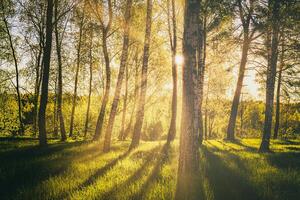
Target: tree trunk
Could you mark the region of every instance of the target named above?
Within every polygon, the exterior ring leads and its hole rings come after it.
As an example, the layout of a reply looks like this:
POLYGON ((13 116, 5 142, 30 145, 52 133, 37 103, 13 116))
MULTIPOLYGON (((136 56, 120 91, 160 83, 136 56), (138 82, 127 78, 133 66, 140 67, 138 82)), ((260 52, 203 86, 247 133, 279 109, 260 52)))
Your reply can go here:
POLYGON ((57 120, 58 122, 57 118, 58 114, 57 116, 57 92, 58 94, 57 89, 57 77, 56 75, 55 82, 54 94, 53 101, 54 99, 53 114, 53 135, 55 138, 58 137, 58 131, 57 120))
POLYGON ((195 199, 194 195, 196 190, 194 179, 199 168, 198 135, 198 122, 196 118, 194 118, 196 107, 195 100, 197 95, 195 89, 197 82, 194 76, 194 72, 197 68, 198 28, 199 20, 200 0, 185 0, 184 21, 183 46, 183 54, 185 61, 183 68, 183 84, 182 105, 181 128, 178 169, 177 188, 175 196, 175 199, 195 199))
POLYGON ((198 93, 198 99, 199 97, 198 104, 198 116, 199 120, 198 124, 199 144, 201 145, 203 141, 204 130, 203 125, 202 107, 203 99, 204 76, 205 72, 206 52, 206 16, 204 16, 204 18, 203 22, 199 21, 200 22, 198 25, 199 31, 198 35, 199 39, 198 44, 198 85, 199 88, 198 93))
POLYGON ((252 36, 254 32, 249 33, 251 19, 253 12, 253 2, 255 1, 250 1, 250 5, 246 12, 243 5, 242 6, 242 1, 238 1, 239 16, 242 23, 243 32, 243 36, 242 55, 239 70, 237 85, 232 103, 230 116, 229 121, 227 128, 227 139, 233 141, 231 140, 235 140, 235 131, 236 121, 239 103, 241 92, 243 86, 243 82, 245 71, 247 61, 248 53, 250 47, 251 37, 252 36))
POLYGON ((77 52, 77 61, 76 65, 75 80, 74 91, 73 95, 72 108, 71 114, 70 125, 69 137, 72 137, 73 135, 74 122, 74 118, 76 106, 77 94, 78 78, 79 70, 81 62, 81 43, 83 30, 84 16, 81 16, 81 21, 80 21, 78 45, 77 52))
POLYGON ((170 42, 172 54, 172 74, 173 84, 172 101, 171 105, 172 111, 172 113, 170 125, 168 133, 167 143, 169 143, 175 139, 176 133, 176 126, 177 108, 177 66, 175 61, 177 48, 177 38, 176 31, 177 33, 176 21, 175 4, 175 0, 172 0, 171 6, 172 8, 172 29, 171 31, 170 21, 169 23, 170 15, 170 5, 169 0, 168 1, 168 9, 167 7, 168 15, 168 24, 169 30, 170 42), (173 34, 172 32, 173 29, 173 34))
MULTIPOLYGON (((58 23, 55 23, 55 31, 56 45, 56 49, 58 65, 58 86, 57 105, 57 112, 59 120, 61 137, 61 140, 64 141, 67 139, 65 127, 63 114, 62 109, 62 86, 63 88, 62 79, 62 66, 61 47, 61 41, 59 38, 58 23)), ((55 3, 55 18, 57 22, 58 12, 58 0, 56 0, 55 3)))
POLYGON ((138 98, 139 88, 139 69, 138 71, 139 64, 138 53, 138 49, 136 50, 135 61, 135 65, 136 63, 135 70, 135 82, 134 97, 132 110, 130 120, 128 126, 125 131, 124 134, 121 139, 124 140, 126 139, 130 132, 132 128, 132 123, 134 119, 134 116, 136 108, 136 103, 138 98))
POLYGON ((243 86, 243 82, 245 71, 247 60, 248 53, 250 42, 248 35, 248 31, 247 33, 244 29, 244 37, 243 44, 241 61, 239 71, 238 79, 234 96, 231 108, 231 112, 227 129, 227 139, 230 140, 235 140, 235 128, 237 115, 240 98, 241 92, 243 86))
POLYGON ((277 85, 276 100, 276 113, 274 129, 274 139, 277 139, 278 137, 279 128, 280 118, 280 92, 281 88, 282 72, 284 64, 284 50, 285 52, 284 45, 284 30, 282 30, 282 36, 281 34, 282 40, 281 47, 280 64, 278 75, 277 85))
MULTIPOLYGON (((41 67, 42 67, 41 59, 42 55, 42 51, 43 47, 42 46, 42 42, 40 38, 39 50, 38 57, 37 55, 36 62, 35 70, 36 74, 35 82, 34 99, 34 104, 33 113, 34 111, 33 118, 33 130, 34 138, 37 134, 38 130, 37 131, 38 111, 38 102, 40 91, 40 78, 41 80, 40 72, 42 71, 41 67)), ((40 37, 42 37, 41 34, 40 37)))
POLYGON ((12 36, 9 29, 7 20, 6 19, 4 15, 3 17, 3 21, 5 26, 6 32, 8 36, 10 47, 11 49, 14 62, 16 75, 16 86, 15 86, 17 94, 18 108, 18 115, 20 128, 18 131, 20 135, 23 135, 24 133, 24 127, 22 117, 22 107, 21 96, 19 86, 19 73, 17 57, 16 55, 15 48, 14 48, 12 36))
POLYGON ((125 83, 125 92, 123 104, 122 122, 121 129, 119 136, 119 140, 124 140, 123 137, 124 139, 125 131, 126 120, 127 106, 128 90, 128 81, 129 77, 128 72, 128 66, 126 66, 126 70, 125 71, 126 73, 125 78, 126 76, 125 83))
POLYGON ((43 146, 47 144, 46 123, 46 111, 48 96, 49 73, 50 64, 51 60, 52 35, 53 25, 52 21, 53 13, 53 0, 48 0, 47 2, 46 33, 46 43, 44 49, 43 61, 44 63, 43 71, 41 96, 40 99, 40 104, 38 116, 39 134, 39 143, 42 147, 43 146))
POLYGON ((88 100, 86 116, 84 132, 84 138, 86 138, 89 122, 90 103, 91 101, 92 86, 93 72, 93 57, 92 53, 93 35, 93 30, 91 30, 90 36, 89 59, 90 57, 89 70, 90 74, 89 81, 89 89, 88 100))
POLYGON ((127 0, 126 8, 125 13, 125 22, 123 43, 121 59, 120 67, 116 86, 115 93, 112 105, 108 123, 108 126, 105 134, 104 147, 103 151, 106 152, 110 151, 111 136, 115 119, 117 109, 119 102, 122 85, 123 80, 128 58, 129 39, 130 31, 130 24, 131 14, 132 0, 127 0))
POLYGON ((132 141, 130 146, 130 150, 136 148, 139 144, 144 117, 144 110, 146 97, 147 85, 147 74, 148 68, 149 52, 151 36, 152 15, 152 0, 147 0, 147 8, 146 25, 145 36, 144 45, 143 58, 142 71, 141 88, 139 98, 138 107, 136 115, 136 121, 134 127, 134 131, 132 141))
POLYGON ((104 57, 105 62, 106 78, 106 84, 103 98, 101 107, 97 121, 95 132, 93 139, 93 141, 97 141, 100 137, 102 132, 103 124, 105 115, 106 107, 109 97, 110 92, 111 76, 110 66, 110 62, 107 45, 107 41, 108 33, 110 29, 112 20, 112 5, 110 0, 107 1, 108 7, 109 13, 107 26, 104 26, 104 24, 102 24, 102 46, 104 57))
POLYGON ((272 33, 271 52, 270 65, 267 72, 266 91, 266 100, 265 117, 264 130, 261 144, 259 150, 261 152, 266 152, 270 150, 269 147, 271 134, 272 122, 273 109, 274 97, 274 90, 276 73, 278 54, 278 42, 279 28, 280 24, 279 23, 279 19, 280 1, 278 0, 273 0, 272 3, 272 33))
POLYGON ((107 35, 106 31, 103 32, 102 41, 103 51, 105 63, 106 75, 106 83, 104 95, 103 97, 100 112, 97 121, 95 132, 93 139, 95 141, 99 140, 100 137, 102 132, 103 125, 105 114, 106 107, 109 97, 110 91, 111 77, 110 66, 110 62, 107 47, 106 41, 107 35))

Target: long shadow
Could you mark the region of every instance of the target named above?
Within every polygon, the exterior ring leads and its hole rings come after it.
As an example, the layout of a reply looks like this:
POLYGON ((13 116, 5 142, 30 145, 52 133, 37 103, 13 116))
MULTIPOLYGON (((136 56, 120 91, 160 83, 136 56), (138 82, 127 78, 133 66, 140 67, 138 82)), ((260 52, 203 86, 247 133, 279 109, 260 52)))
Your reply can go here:
POLYGON ((140 189, 137 193, 132 195, 129 199, 136 200, 145 198, 145 196, 149 190, 151 185, 155 183, 155 181, 159 179, 162 167, 170 160, 170 144, 166 143, 163 147, 160 153, 160 155, 157 159, 156 165, 154 167, 151 173, 143 184, 140 189))
MULTIPOLYGON (((209 182, 210 188, 212 191, 215 199, 219 200, 244 199, 254 200, 255 199, 261 199, 257 195, 254 188, 247 179, 246 177, 242 176, 242 174, 237 171, 232 169, 228 167, 224 161, 218 156, 210 151, 206 146, 201 146, 201 150, 206 161, 206 163, 201 163, 206 166, 204 166, 205 171, 205 175, 209 182)), ((241 161, 236 163, 241 169, 245 168, 241 161)), ((238 160, 232 161, 234 162, 238 160)))
POLYGON ((42 182, 50 177, 59 175, 66 171, 75 157, 82 154, 91 153, 94 149, 84 149, 80 152, 63 152, 70 148, 75 147, 84 144, 81 142, 73 142, 75 143, 56 144, 50 145, 44 148, 34 147, 28 147, 1 153, 0 164, 1 162, 0 169, 0 199, 13 199, 17 195, 20 189, 33 188, 42 182), (61 154, 54 154, 58 152, 61 154))
POLYGON ((54 199, 68 199, 66 198, 70 195, 69 194, 77 190, 83 189, 89 186, 94 184, 97 180, 99 178, 102 176, 112 168, 120 161, 127 157, 129 155, 130 151, 126 151, 126 152, 120 155, 119 156, 108 163, 103 167, 96 170, 93 174, 89 176, 89 178, 85 180, 85 181, 74 188, 70 191, 66 191, 62 193, 57 197, 54 199))
MULTIPOLYGON (((79 142, 74 142, 66 143, 60 142, 62 143, 49 144, 45 147, 41 147, 37 145, 31 146, 17 147, 19 148, 3 152, 0 153, 0 161, 4 160, 8 162, 11 160, 16 160, 20 159, 25 160, 35 157, 35 158, 40 157, 42 157, 46 155, 48 156, 57 152, 60 152, 69 148, 77 147, 86 143, 88 142, 81 141, 79 142)), ((1 142, 0 144, 0 148, 1 146, 1 142)))
POLYGON ((287 145, 300 145, 300 141, 285 140, 278 140, 280 141, 276 140, 274 142, 273 140, 274 144, 287 145))
MULTIPOLYGON (((78 190, 82 190, 94 184, 98 179, 104 175, 111 169, 120 161, 126 158, 132 151, 128 150, 127 151, 120 155, 119 156, 108 163, 103 167, 96 170, 93 174, 89 176, 90 177, 70 191, 66 191, 54 199, 67 199, 67 198, 69 195, 71 193, 78 190)), ((139 156, 140 151, 136 151, 138 152, 134 152, 131 156, 139 156)), ((149 152, 146 152, 150 155, 148 156, 154 156, 150 153, 154 151, 158 148, 155 148, 149 152)))
POLYGON ((240 140, 236 139, 233 141, 229 141, 225 140, 221 141, 216 141, 227 147, 232 151, 240 151, 242 150, 238 150, 229 145, 231 142, 231 144, 235 144, 240 146, 244 148, 243 149, 242 151, 247 150, 245 151, 252 152, 257 152, 257 149, 254 147, 243 144, 240 140))
POLYGON ((116 187, 113 188, 103 194, 101 194, 101 198, 104 199, 117 199, 117 196, 118 192, 123 190, 127 187, 132 184, 140 178, 141 178, 144 172, 152 163, 152 162, 155 158, 155 156, 160 148, 160 145, 149 152, 148 151, 148 155, 142 160, 146 160, 145 161, 138 170, 133 173, 126 181, 116 187))

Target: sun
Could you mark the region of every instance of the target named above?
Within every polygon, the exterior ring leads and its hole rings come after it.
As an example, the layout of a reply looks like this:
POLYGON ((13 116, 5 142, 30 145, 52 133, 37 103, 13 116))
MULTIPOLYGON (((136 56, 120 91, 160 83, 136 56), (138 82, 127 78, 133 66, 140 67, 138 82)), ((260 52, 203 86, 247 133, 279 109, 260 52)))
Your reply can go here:
POLYGON ((175 63, 178 65, 182 65, 184 61, 184 59, 182 55, 176 55, 175 58, 175 63))

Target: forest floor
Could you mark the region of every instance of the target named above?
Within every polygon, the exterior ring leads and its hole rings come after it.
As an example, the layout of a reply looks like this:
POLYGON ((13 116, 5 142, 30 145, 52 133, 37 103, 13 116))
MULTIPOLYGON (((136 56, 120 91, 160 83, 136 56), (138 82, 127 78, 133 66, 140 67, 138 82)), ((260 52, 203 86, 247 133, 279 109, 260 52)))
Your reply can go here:
MULTIPOLYGON (((168 147, 162 142, 142 142, 140 146, 132 152, 128 152, 129 141, 123 142, 114 141, 111 153, 102 154, 102 145, 98 143, 78 142, 61 143, 53 140, 46 148, 39 148, 36 140, 9 140, 2 138, 0 142, 0 199, 86 199, 173 199, 176 188, 176 179, 178 159, 178 140, 168 147)), ((219 200, 250 199, 282 199, 295 200, 300 198, 300 140, 279 141, 281 140, 272 141, 272 153, 262 154, 256 153, 260 140, 256 139, 244 139, 232 144, 222 140, 207 140, 200 149, 200 169, 197 183, 199 188, 197 199, 215 199, 219 200)))

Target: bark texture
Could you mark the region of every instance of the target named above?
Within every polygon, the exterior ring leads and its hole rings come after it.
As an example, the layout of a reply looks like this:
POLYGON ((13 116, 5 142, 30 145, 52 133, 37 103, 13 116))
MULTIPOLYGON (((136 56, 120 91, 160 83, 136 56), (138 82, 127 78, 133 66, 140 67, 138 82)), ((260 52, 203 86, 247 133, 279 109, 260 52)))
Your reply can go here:
POLYGON ((183 53, 185 60, 183 67, 183 83, 182 105, 181 128, 180 141, 179 158, 178 171, 177 188, 175 196, 175 199, 195 199, 195 186, 194 179, 195 175, 198 171, 199 166, 198 137, 198 122, 195 116, 195 111, 197 104, 195 102, 197 94, 195 88, 198 80, 194 76, 194 72, 197 67, 198 29, 199 20, 200 0, 185 0, 184 19, 183 48, 183 53))

